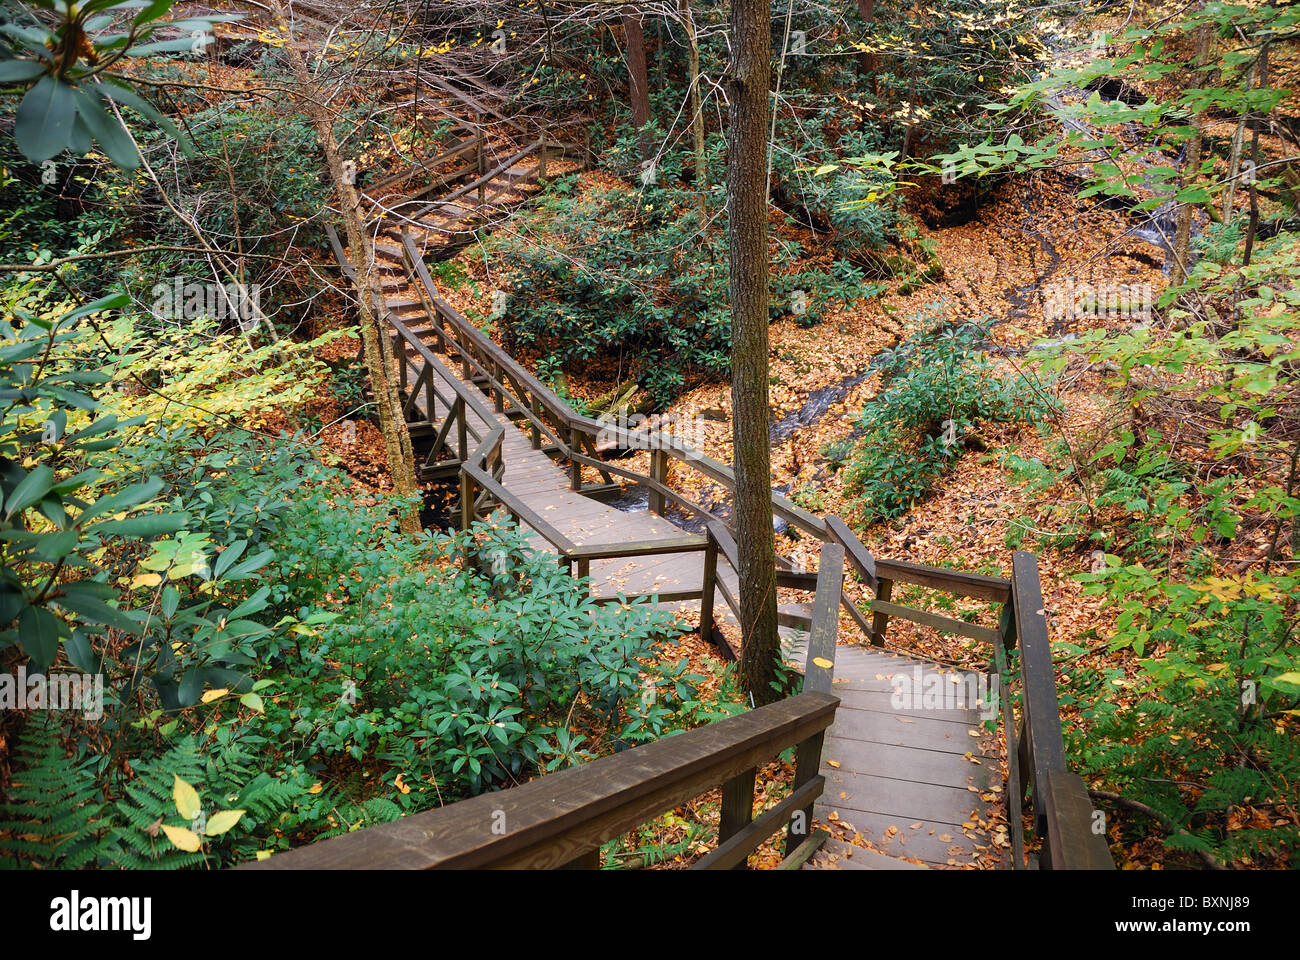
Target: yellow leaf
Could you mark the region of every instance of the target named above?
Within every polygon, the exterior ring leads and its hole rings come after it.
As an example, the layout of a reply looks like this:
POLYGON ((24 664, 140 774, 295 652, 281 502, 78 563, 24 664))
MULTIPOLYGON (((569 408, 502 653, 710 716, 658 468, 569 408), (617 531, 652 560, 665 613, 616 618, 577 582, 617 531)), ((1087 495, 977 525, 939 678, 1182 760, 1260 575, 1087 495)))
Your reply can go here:
POLYGON ((131 588, 134 589, 142 587, 155 587, 162 583, 162 577, 156 573, 144 573, 133 578, 131 582, 131 588))
POLYGON ((836 761, 831 760, 827 760, 827 764, 833 768, 838 769, 840 768, 840 763, 836 761))
POLYGON ((197 816, 201 809, 199 796, 196 789, 178 776, 174 774, 174 781, 173 796, 179 815, 186 820, 192 820, 197 816))
POLYGON ((833 662, 827 659, 819 657, 814 657, 813 662, 815 665, 824 669, 833 669, 833 662))
POLYGON ((839 164, 826 164, 817 168, 814 175, 819 177, 839 169, 839 164))
POLYGON ((218 812, 208 819, 205 830, 207 836, 217 836, 226 832, 234 826, 244 814, 245 810, 227 810, 218 812))
POLYGON ((321 792, 322 788, 322 784, 320 782, 316 782, 307 792, 310 794, 317 794, 321 792))
POLYGON ((201 846, 201 838, 189 829, 171 826, 163 824, 162 829, 168 838, 177 848, 189 852, 197 852, 201 846))
POLYGON ((201 702, 205 704, 210 703, 223 697, 229 692, 228 688, 221 688, 219 689, 209 690, 204 693, 201 698, 201 702))
POLYGON ((256 852, 256 856, 259 861, 269 859, 272 855, 272 851, 268 850, 260 850, 256 852))

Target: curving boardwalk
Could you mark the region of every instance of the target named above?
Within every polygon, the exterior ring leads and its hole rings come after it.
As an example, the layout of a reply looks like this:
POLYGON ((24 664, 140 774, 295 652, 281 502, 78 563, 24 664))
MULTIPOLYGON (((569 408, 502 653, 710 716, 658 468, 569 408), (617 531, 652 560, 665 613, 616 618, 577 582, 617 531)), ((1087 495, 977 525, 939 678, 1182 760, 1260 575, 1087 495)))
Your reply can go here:
MULTIPOLYGON (((805 869, 917 869, 998 863, 990 833, 1001 777, 996 740, 983 734, 979 709, 969 706, 947 707, 896 701, 895 684, 907 682, 919 692, 928 684, 953 684, 938 665, 843 640, 846 631, 837 631, 832 692, 841 702, 823 744, 820 773, 826 780, 813 817, 831 836, 801 867, 805 869)), ((414 275, 398 249, 377 245, 378 294, 394 327, 417 339, 397 337, 399 369, 415 379, 404 401, 412 401, 428 364, 437 364, 439 382, 456 381, 459 396, 482 394, 485 404, 462 403, 464 422, 456 425, 479 438, 502 427, 499 482, 515 501, 575 545, 626 544, 682 539, 687 534, 668 519, 651 511, 625 512, 571 488, 572 477, 529 432, 528 418, 494 410, 490 377, 466 375, 468 360, 442 341, 421 287, 430 281, 414 275)), ((700 595, 701 583, 707 583, 705 553, 697 550, 589 561, 590 586, 597 597, 656 593, 678 608, 699 608, 699 601, 671 597, 675 593, 700 595)), ((444 206, 425 195, 420 203, 437 208, 449 219, 408 233, 421 250, 436 255, 454 237, 483 223, 483 208, 444 206)), ((781 606, 788 659, 803 664, 811 606, 781 606)), ((455 416, 445 403, 425 403, 438 409, 432 420, 412 424, 412 439, 447 436, 455 416)), ((738 594, 735 571, 724 561, 717 568, 718 589, 738 594)), ((547 538, 522 523, 538 550, 556 552, 547 538)), ((506 190, 515 184, 508 167, 496 172, 506 190)), ((725 606, 716 605, 714 620, 730 616, 725 606)), ((874 629, 881 641, 884 629, 879 621, 874 629)), ((400 210, 400 200, 385 198, 400 210)))

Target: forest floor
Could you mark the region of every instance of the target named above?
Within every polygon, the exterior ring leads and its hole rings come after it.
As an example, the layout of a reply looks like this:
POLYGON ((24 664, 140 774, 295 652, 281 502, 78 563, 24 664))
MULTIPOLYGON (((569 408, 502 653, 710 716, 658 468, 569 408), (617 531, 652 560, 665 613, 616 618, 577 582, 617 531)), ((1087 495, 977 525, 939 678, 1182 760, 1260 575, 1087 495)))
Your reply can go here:
MULTIPOLYGON (((826 455, 827 448, 855 437, 857 415, 882 384, 870 361, 882 351, 939 322, 974 321, 989 329, 987 346, 1005 375, 1020 371, 1026 345, 1038 338, 1076 334, 1096 324, 1137 321, 1086 317, 1062 326, 1044 317, 1045 289, 1053 282, 1150 285, 1153 303, 1166 284, 1158 249, 1126 235, 1129 224, 1116 211, 1076 198, 1074 185, 1049 172, 1010 181, 968 209, 961 222, 921 231, 936 247, 945 277, 910 291, 904 279, 870 299, 844 304, 811 327, 785 319, 770 327, 773 484, 816 514, 838 514, 858 529, 866 546, 877 555, 1004 576, 1009 573, 1012 550, 1008 543, 1028 518, 1047 517, 1057 504, 1053 494, 1033 494, 1001 464, 1007 454, 1051 460, 1051 446, 1064 435, 1082 446, 1109 414, 1097 404, 1100 390, 1089 371, 1076 371, 1055 394, 1064 411, 1046 435, 1033 428, 992 425, 979 439, 985 451, 968 450, 923 500, 898 519, 861 528, 854 498, 826 455)), ((1085 595, 1072 574, 1088 571, 1090 553, 1081 547, 1039 550, 1040 573, 1054 640, 1086 644, 1108 634, 1100 599, 1085 595)), ((714 381, 687 391, 665 412, 691 424, 693 440, 709 457, 731 462, 730 384, 714 381)), ((968 668, 988 668, 988 652, 974 642, 896 620, 890 625, 889 648, 968 668)), ((481 250, 470 246, 455 259, 472 281, 444 294, 460 310, 487 314, 491 299, 481 250)), ((726 492, 675 462, 669 484, 703 503, 725 503, 726 492)), ((810 568, 816 568, 819 543, 787 532, 778 538, 778 550, 810 568)), ((568 386, 576 397, 591 398, 609 393, 615 380, 568 370, 568 386)), ((957 610, 976 612, 979 622, 996 626, 997 610, 958 602, 957 610)), ((857 636, 857 627, 843 615, 841 636, 857 636)), ((648 454, 642 453, 630 465, 645 472, 648 454)), ((776 768, 769 774, 778 782, 789 772, 776 768)), ((852 828, 835 833, 853 843, 852 828)), ((1068 670, 1058 680, 1065 691, 1070 682, 1068 670)), ((850 586, 865 601, 862 584, 850 586)))

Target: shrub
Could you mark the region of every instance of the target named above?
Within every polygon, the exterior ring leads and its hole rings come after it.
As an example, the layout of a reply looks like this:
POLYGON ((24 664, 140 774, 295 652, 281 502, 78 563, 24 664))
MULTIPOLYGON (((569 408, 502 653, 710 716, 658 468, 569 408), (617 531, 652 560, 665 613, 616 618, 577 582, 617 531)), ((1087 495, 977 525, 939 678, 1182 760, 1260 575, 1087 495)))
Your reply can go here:
POLYGON ((1031 422, 1045 407, 1025 381, 1000 376, 993 361, 976 347, 983 331, 972 323, 959 326, 929 330, 880 355, 876 364, 885 383, 855 423, 865 434, 856 446, 846 473, 848 490, 858 495, 865 523, 898 516, 925 493, 955 461, 978 422, 1031 422))

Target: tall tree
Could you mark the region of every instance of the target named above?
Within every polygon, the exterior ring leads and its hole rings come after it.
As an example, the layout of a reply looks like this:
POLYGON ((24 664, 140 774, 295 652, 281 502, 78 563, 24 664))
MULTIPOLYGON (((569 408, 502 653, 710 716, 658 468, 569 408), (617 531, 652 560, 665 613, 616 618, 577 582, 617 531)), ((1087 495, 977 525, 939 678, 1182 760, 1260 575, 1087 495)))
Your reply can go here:
MULTIPOLYGON (((1186 281, 1189 269, 1190 241, 1194 203, 1184 202, 1177 210, 1175 225, 1175 236, 1173 244, 1173 264, 1171 274, 1171 285, 1179 285, 1186 281)), ((1202 148, 1204 117, 1202 113, 1195 116, 1192 123, 1193 134, 1188 143, 1180 185, 1184 190, 1199 180, 1202 161, 1202 148)), ((1204 70, 1208 56, 1211 33, 1211 26, 1207 24, 1199 28, 1197 55, 1195 68, 1198 72, 1204 70)))
POLYGON ((690 90, 690 107, 695 159, 695 182, 699 197, 702 220, 707 220, 707 203, 708 177, 705 141, 705 131, 701 88, 699 47, 689 0, 679 0, 679 15, 688 45, 688 79, 690 90))
MULTIPOLYGON (((360 210, 360 196, 344 168, 344 162, 319 85, 313 81, 301 52, 292 40, 293 35, 279 0, 267 0, 279 29, 291 40, 283 45, 296 85, 294 95, 316 131, 343 217, 360 316, 359 330, 365 363, 369 373, 394 488, 399 495, 410 496, 419 491, 414 469, 414 456, 399 397, 391 375, 393 360, 387 337, 380 329, 374 306, 377 295, 373 244, 364 228, 360 210)), ((420 530, 418 510, 410 509, 400 518, 403 532, 416 533, 420 530)))
POLYGON ((730 114, 728 141, 727 192, 732 320, 732 384, 735 487, 734 514, 738 549, 743 682, 756 704, 770 703, 780 695, 774 688, 779 651, 775 583, 775 547, 771 513, 770 418, 768 391, 769 256, 767 210, 767 138, 771 65, 770 11, 768 0, 733 0, 731 8, 732 59, 728 79, 730 114))
MULTIPOLYGON (((860 76, 866 76, 871 78, 873 92, 875 92, 876 57, 875 53, 863 50, 859 52, 857 59, 857 71, 860 76)), ((859 15, 865 24, 870 24, 874 18, 875 0, 857 0, 857 7, 859 15)))
POLYGON ((648 143, 643 132, 650 119, 647 64, 642 26, 642 14, 633 7, 625 7, 621 12, 626 41, 626 56, 629 78, 629 96, 634 125, 640 133, 640 150, 643 160, 648 156, 648 143))

